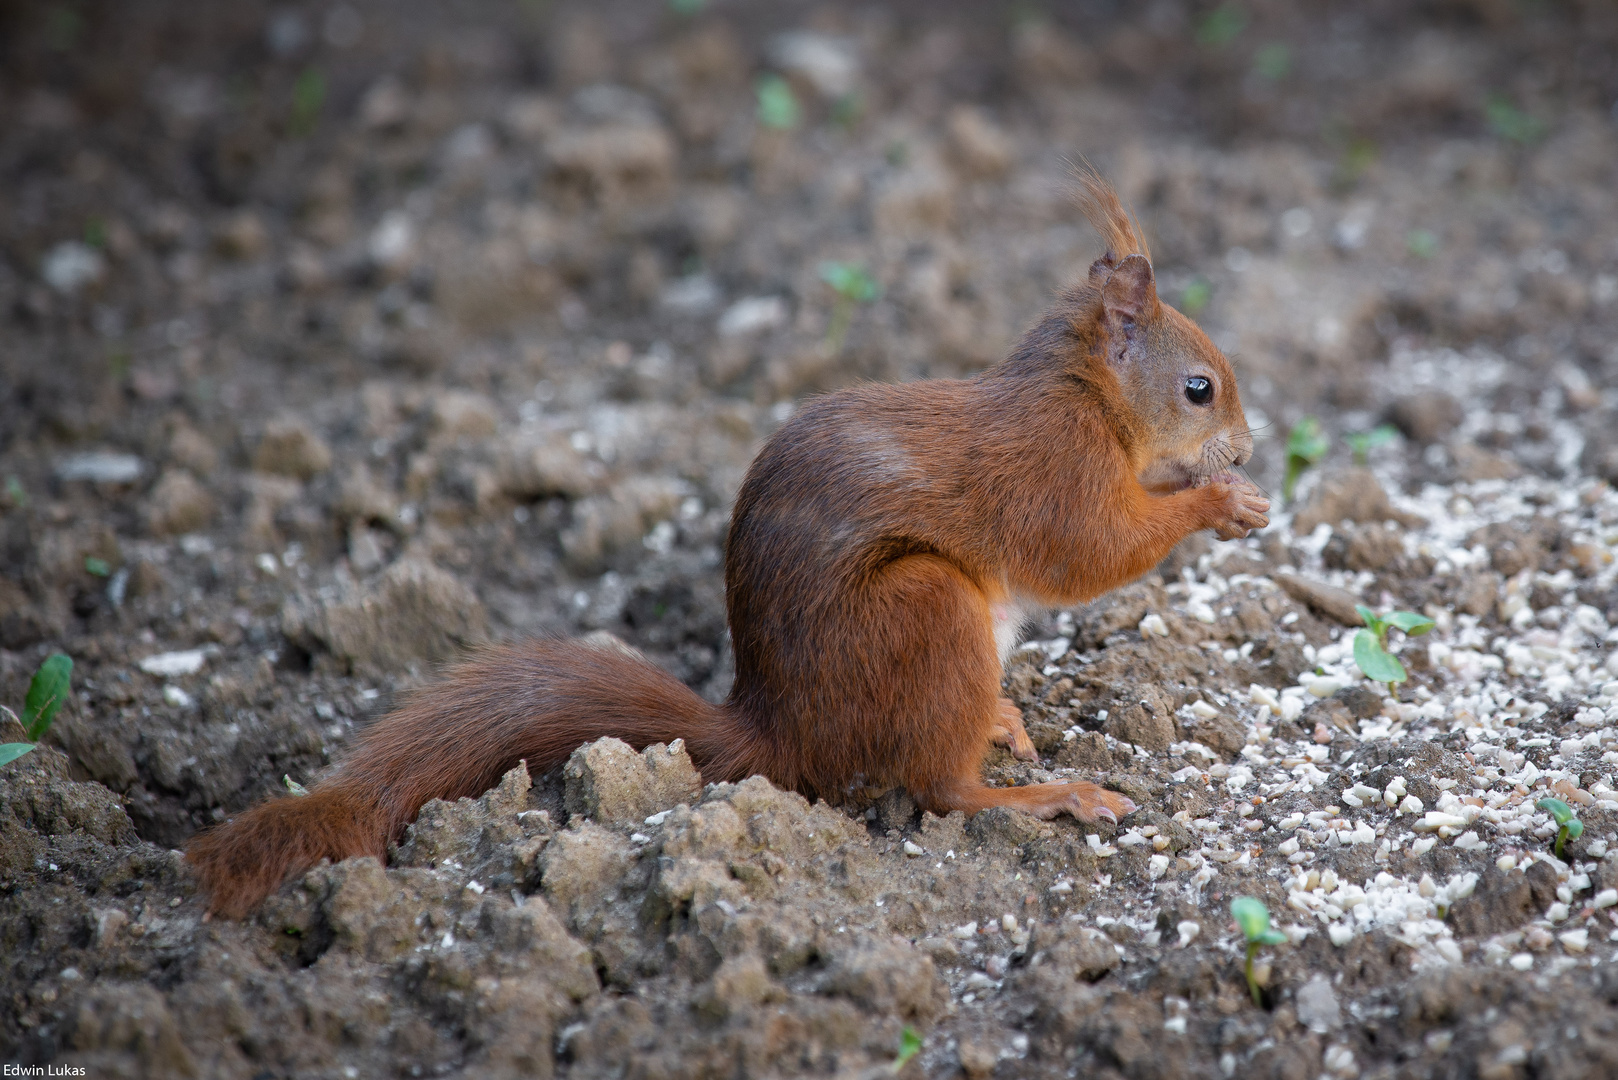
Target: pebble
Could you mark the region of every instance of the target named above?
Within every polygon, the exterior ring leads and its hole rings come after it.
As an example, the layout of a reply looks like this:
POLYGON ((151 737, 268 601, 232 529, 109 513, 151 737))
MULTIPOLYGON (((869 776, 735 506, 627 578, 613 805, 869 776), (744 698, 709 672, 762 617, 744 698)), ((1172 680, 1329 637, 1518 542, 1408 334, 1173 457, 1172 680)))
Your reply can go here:
POLYGON ((192 649, 156 654, 138 661, 139 668, 146 673, 161 677, 170 678, 194 674, 202 668, 206 659, 206 651, 202 649, 192 649))

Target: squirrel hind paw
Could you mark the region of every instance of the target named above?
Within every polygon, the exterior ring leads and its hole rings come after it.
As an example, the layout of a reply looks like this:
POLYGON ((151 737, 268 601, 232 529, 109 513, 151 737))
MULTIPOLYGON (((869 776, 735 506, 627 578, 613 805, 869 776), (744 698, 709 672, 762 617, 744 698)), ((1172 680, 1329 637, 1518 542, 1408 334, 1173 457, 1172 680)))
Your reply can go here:
POLYGON ((1138 810, 1134 801, 1121 793, 1101 788, 1093 784, 1075 784, 1070 813, 1082 822, 1091 823, 1106 820, 1116 825, 1120 819, 1138 810))

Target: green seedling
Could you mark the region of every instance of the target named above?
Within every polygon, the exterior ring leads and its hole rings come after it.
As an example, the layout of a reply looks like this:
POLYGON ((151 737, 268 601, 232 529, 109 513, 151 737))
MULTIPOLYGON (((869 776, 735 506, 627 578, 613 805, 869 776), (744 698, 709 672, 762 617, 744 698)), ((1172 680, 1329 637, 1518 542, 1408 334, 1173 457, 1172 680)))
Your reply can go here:
POLYGON ((1217 47, 1228 44, 1241 34, 1248 22, 1247 14, 1235 5, 1227 3, 1208 13, 1197 26, 1196 37, 1200 44, 1217 47))
POLYGON ((1211 285, 1206 279, 1198 276, 1188 283, 1182 293, 1180 306, 1183 313, 1193 318, 1206 308, 1211 298, 1211 285))
POLYGON ((1439 240, 1435 233, 1427 229, 1417 228, 1409 231, 1407 235, 1407 249, 1411 255, 1423 259, 1430 259, 1437 253, 1439 246, 1439 240))
POLYGON ((85 27, 85 19, 74 6, 66 3, 56 3, 47 7, 44 29, 44 35, 49 48, 57 52, 69 52, 81 41, 85 27))
POLYGON ((1254 973, 1254 962, 1257 952, 1262 946, 1285 944, 1288 940, 1285 934, 1271 927, 1269 913, 1265 904, 1256 898, 1249 896, 1236 897, 1231 903, 1230 911, 1246 942, 1245 975, 1254 1005, 1262 1007, 1261 990, 1254 973))
POLYGON ((1567 840, 1579 838, 1584 830, 1583 822, 1578 819, 1574 810, 1565 802, 1556 798, 1547 797, 1536 802, 1536 808, 1549 813, 1559 826, 1554 848, 1554 853, 1558 860, 1564 860, 1564 847, 1567 840))
POLYGON ((1367 465, 1370 451, 1381 446, 1391 443, 1398 437, 1398 429, 1390 424, 1381 424, 1369 431, 1348 433, 1343 436, 1344 440, 1349 446, 1353 455, 1354 464, 1367 465))
POLYGON ((1281 43, 1270 43, 1260 48, 1254 57, 1253 72, 1259 77, 1270 82, 1276 82, 1284 78, 1291 72, 1292 60, 1289 47, 1281 43))
POLYGON ((107 560, 94 556, 86 556, 85 561, 85 570, 93 576, 102 577, 108 577, 112 571, 111 565, 107 560))
POLYGON ((325 78, 319 70, 311 67, 304 70, 295 81, 292 94, 292 104, 289 127, 293 135, 301 137, 309 135, 313 131, 325 101, 327 86, 325 78))
POLYGON ((1365 627, 1357 632, 1353 646, 1354 659, 1367 678, 1388 684, 1390 691, 1397 697, 1396 684, 1408 680, 1408 673, 1400 661, 1387 650, 1387 636, 1390 629, 1398 629, 1408 636, 1419 636, 1432 630, 1436 624, 1432 618, 1409 611, 1395 611, 1385 616, 1378 616, 1369 608, 1363 605, 1356 605, 1356 609, 1365 623, 1365 627))
POLYGON ((7 502, 12 506, 18 508, 25 508, 29 502, 27 493, 19 477, 12 475, 7 475, 4 487, 7 502))
POLYGON ((1360 135, 1348 141, 1336 166, 1334 177, 1334 185, 1341 189, 1352 187, 1376 161, 1379 152, 1376 142, 1360 135))
POLYGON ((1504 95, 1496 94, 1490 97, 1485 105, 1485 116, 1492 131, 1501 138, 1524 145, 1539 141, 1546 133, 1545 124, 1537 118, 1519 108, 1504 95))
POLYGON ((308 789, 303 785, 292 779, 289 774, 283 775, 283 783, 286 789, 291 795, 299 797, 305 797, 309 795, 308 789))
POLYGON ((48 657, 32 677, 25 699, 23 713, 19 720, 25 731, 28 741, 0 744, 0 765, 4 765, 32 751, 48 731, 69 694, 72 660, 64 654, 58 653, 48 657))
POLYGON ((850 91, 837 99, 832 105, 830 117, 835 125, 846 130, 854 126, 864 112, 864 101, 858 91, 850 91))
POLYGON ((677 14, 683 16, 693 16, 701 12, 706 6, 706 0, 669 0, 669 7, 677 14))
POLYGON ((856 263, 831 261, 821 263, 819 278, 831 287, 837 296, 825 340, 828 351, 835 355, 841 352, 857 304, 873 302, 880 294, 880 286, 864 267, 856 263))
POLYGON ((893 1073, 899 1073, 903 1068, 923 1047, 923 1040, 921 1036, 914 1028, 907 1026, 903 1029, 897 1055, 891 1067, 893 1073))
POLYGON ((1288 502, 1292 499, 1298 480, 1306 470, 1319 462, 1329 450, 1329 440, 1323 431, 1319 420, 1312 416, 1305 416, 1292 427, 1287 439, 1285 474, 1282 487, 1282 495, 1288 502))
POLYGON ((779 75, 765 75, 758 81, 756 93, 757 99, 757 119, 764 127, 779 131, 790 130, 798 125, 801 114, 800 106, 789 83, 779 75))

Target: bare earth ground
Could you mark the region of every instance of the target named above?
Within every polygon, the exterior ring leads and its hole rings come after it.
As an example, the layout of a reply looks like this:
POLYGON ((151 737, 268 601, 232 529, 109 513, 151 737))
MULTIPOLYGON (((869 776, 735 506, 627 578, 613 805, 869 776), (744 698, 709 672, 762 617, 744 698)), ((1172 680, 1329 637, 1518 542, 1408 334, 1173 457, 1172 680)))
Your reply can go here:
POLYGON ((692 14, 642 4, 11 4, 0 16, 0 701, 20 705, 32 669, 56 649, 75 658, 75 696, 44 747, 0 771, 0 1051, 8 1062, 84 1066, 96 1077, 888 1075, 908 1025, 924 1038, 906 1076, 1584 1077, 1618 1074, 1618 566, 1618 17, 1606 3, 1103 4, 962 8, 713 3, 692 14), (714 699, 729 683, 719 566, 728 505, 751 454, 802 395, 856 380, 965 375, 985 367, 1098 252, 1063 193, 1066 160, 1084 153, 1112 178, 1144 221, 1165 297, 1193 311, 1235 362, 1261 443, 1253 474, 1275 491, 1286 430, 1310 412, 1336 437, 1391 420, 1402 433, 1356 470, 1341 440, 1265 533, 1237 545, 1191 541, 1143 584, 1031 628, 1006 677, 1043 757, 1036 768, 996 751, 986 768, 1001 782, 1096 776, 1143 806, 1114 830, 991 811, 969 821, 918 816, 902 792, 835 809, 752 782, 702 789, 681 749, 597 743, 531 786, 521 770, 482 800, 430 805, 385 869, 366 859, 311 871, 244 924, 208 920, 176 847, 291 779, 311 783, 363 725, 469 643, 541 632, 614 632, 714 699), (1349 657, 1353 601, 1431 613, 1439 629, 1402 649, 1413 676, 1393 701, 1349 657), (1291 944, 1270 948, 1263 1007, 1248 1000, 1227 903, 1244 892, 1265 899, 1291 944), (825 259, 861 262, 882 286, 837 343, 825 259), (1536 800, 1554 788, 1588 825, 1560 862, 1536 800), (757 80, 784 75, 800 113, 789 129, 759 123, 757 80))

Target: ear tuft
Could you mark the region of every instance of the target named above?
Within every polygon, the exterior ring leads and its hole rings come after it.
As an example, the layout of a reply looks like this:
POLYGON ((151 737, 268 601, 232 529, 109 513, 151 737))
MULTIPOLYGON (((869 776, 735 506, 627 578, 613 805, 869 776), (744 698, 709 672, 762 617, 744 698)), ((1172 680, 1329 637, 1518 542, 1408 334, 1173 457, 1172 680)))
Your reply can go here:
POLYGON ((1109 321, 1117 320, 1128 323, 1137 323, 1151 317, 1155 312, 1158 302, 1155 286, 1155 278, 1149 261, 1141 255, 1129 255, 1119 262, 1102 285, 1103 308, 1109 321))

